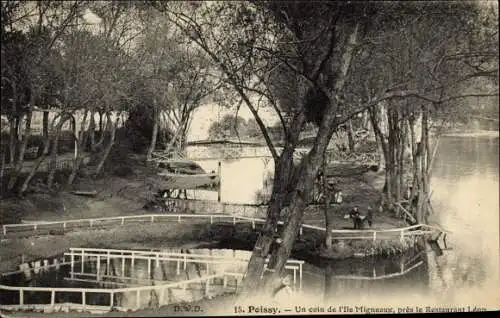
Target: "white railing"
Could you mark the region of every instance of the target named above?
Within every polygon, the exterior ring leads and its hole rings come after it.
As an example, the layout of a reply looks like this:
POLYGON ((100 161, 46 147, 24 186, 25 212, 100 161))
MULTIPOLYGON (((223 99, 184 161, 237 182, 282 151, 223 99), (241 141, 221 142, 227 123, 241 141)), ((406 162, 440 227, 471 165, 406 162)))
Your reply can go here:
MULTIPOLYGON (((168 261, 177 262, 176 272, 178 276, 181 271, 181 264, 183 270, 186 270, 188 263, 197 263, 206 264, 208 269, 208 264, 229 264, 240 263, 244 264, 248 263, 250 257, 244 258, 190 253, 161 252, 112 249, 86 248, 70 248, 70 252, 63 255, 70 257, 71 274, 74 272, 75 264, 79 259, 81 266, 81 273, 84 274, 84 266, 85 258, 96 260, 97 268, 97 274, 99 274, 101 260, 105 261, 108 265, 105 267, 109 269, 109 263, 111 259, 122 259, 122 273, 124 273, 125 264, 125 260, 131 260, 132 269, 137 259, 147 260, 148 264, 147 269, 149 278, 151 273, 151 262, 156 262, 158 267, 160 261, 168 261)), ((288 259, 284 268, 293 271, 293 283, 294 289, 297 284, 298 279, 298 289, 302 291, 303 267, 304 261, 288 259), (299 277, 297 278, 297 271, 299 277)), ((269 257, 265 262, 267 268, 269 257)))
MULTIPOLYGON (((209 219, 211 224, 222 221, 231 222, 234 224, 243 222, 250 223, 255 230, 257 223, 265 223, 265 219, 245 217, 244 216, 225 214, 145 214, 143 215, 135 215, 111 217, 81 219, 32 223, 16 224, 6 224, 2 225, 3 235, 13 232, 27 231, 54 230, 54 225, 66 230, 72 227, 87 227, 91 229, 98 226, 115 225, 124 225, 132 221, 146 223, 151 223, 168 220, 173 220, 181 223, 183 219, 209 219), (76 224, 80 224, 80 226, 73 226, 76 224)), ((435 226, 420 224, 407 227, 378 230, 365 229, 367 230, 347 230, 333 229, 331 233, 338 234, 332 238, 337 239, 361 239, 370 240, 393 239, 399 235, 400 240, 404 240, 405 237, 412 236, 420 236, 440 232, 449 232, 435 226)), ((317 226, 302 224, 298 232, 302 236, 304 228, 325 232, 325 228, 317 226)), ((278 224, 283 225, 284 221, 279 221, 278 224)))
MULTIPOLYGON (((19 302, 18 305, 0 305, 0 308, 12 310, 13 309, 28 309, 31 307, 42 307, 49 306, 53 307, 58 304, 56 301, 56 293, 80 293, 83 300, 79 303, 69 303, 70 307, 81 310, 103 309, 111 310, 115 308, 122 310, 131 309, 136 309, 140 308, 140 299, 141 292, 148 292, 155 291, 160 293, 159 301, 159 305, 165 305, 164 300, 165 292, 170 288, 181 288, 185 290, 189 284, 196 283, 205 283, 205 295, 209 294, 212 280, 218 278, 223 278, 223 288, 227 288, 227 276, 238 277, 242 274, 234 273, 222 273, 224 274, 211 275, 194 279, 160 285, 132 287, 112 289, 96 288, 71 288, 49 287, 25 287, 0 285, 0 291, 14 291, 18 293, 19 302), (114 300, 115 296, 121 293, 133 293, 136 292, 136 305, 132 308, 126 308, 115 306, 114 300), (45 293, 50 292, 50 302, 45 304, 35 303, 29 303, 25 301, 25 292, 41 292, 45 293), (109 294, 109 306, 104 306, 88 305, 86 301, 87 295, 92 293, 109 294)), ((66 301, 64 304, 68 304, 66 301)))
POLYGON ((400 263, 400 271, 387 274, 377 275, 376 268, 373 268, 373 272, 371 276, 361 275, 338 275, 332 276, 336 279, 364 280, 378 280, 397 277, 402 276, 406 274, 414 269, 419 267, 424 263, 421 259, 421 253, 418 253, 417 255, 406 261, 400 263))

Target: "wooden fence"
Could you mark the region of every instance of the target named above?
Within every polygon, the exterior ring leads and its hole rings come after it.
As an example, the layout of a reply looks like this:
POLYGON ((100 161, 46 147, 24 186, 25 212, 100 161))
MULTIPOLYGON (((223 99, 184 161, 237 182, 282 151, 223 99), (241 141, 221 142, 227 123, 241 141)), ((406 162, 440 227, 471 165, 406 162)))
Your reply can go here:
MULTIPOLYGON (((141 300, 141 293, 149 293, 153 291, 160 293, 158 306, 166 305, 169 301, 165 301, 168 289, 175 288, 187 289, 188 284, 197 283, 201 283, 205 285, 205 295, 209 295, 211 286, 214 279, 221 279, 227 283, 227 277, 242 277, 241 273, 222 273, 224 274, 211 275, 189 280, 164 284, 160 285, 132 287, 114 289, 94 288, 70 288, 48 287, 25 287, 0 285, 0 291, 13 291, 18 293, 19 304, 15 305, 0 305, 0 309, 13 310, 45 309, 49 306, 52 308, 59 304, 56 301, 56 293, 76 293, 80 294, 82 299, 80 303, 64 303, 71 310, 88 311, 109 311, 113 309, 117 309, 121 311, 125 311, 130 309, 135 310, 141 307, 140 298, 141 300), (136 303, 134 307, 115 306, 115 300, 116 296, 125 293, 136 293, 136 303), (24 297, 26 292, 37 293, 51 293, 50 302, 44 304, 27 302, 24 297), (88 305, 86 301, 87 295, 92 293, 97 294, 107 294, 109 298, 109 306, 104 306, 88 305)), ((228 286, 223 286, 223 288, 228 288, 228 286)))
MULTIPOLYGON (((151 214, 81 219, 43 222, 38 222, 19 224, 6 224, 2 225, 2 231, 4 236, 11 234, 25 234, 29 235, 47 233, 51 230, 61 230, 66 231, 72 229, 87 229, 100 228, 111 226, 123 225, 133 223, 149 223, 175 221, 179 223, 188 219, 204 219, 209 220, 211 224, 218 222, 228 222, 233 224, 240 223, 249 223, 254 230, 257 224, 264 223, 266 219, 242 216, 231 213, 232 214, 151 214)), ((332 229, 333 239, 342 240, 371 240, 374 242, 378 240, 391 240, 399 238, 403 242, 406 237, 415 237, 436 234, 445 231, 437 227, 424 224, 419 224, 411 226, 400 228, 375 230, 371 229, 355 230, 348 230, 332 229)), ((230 204, 226 204, 209 201, 198 201, 208 203, 217 208, 221 208, 225 213, 229 209, 233 212, 239 208, 245 214, 245 207, 252 208, 259 208, 261 207, 230 204)), ((325 232, 326 228, 305 224, 301 224, 298 234, 303 235, 303 229, 307 229, 325 232)), ((185 202, 189 205, 190 200, 177 200, 180 202, 185 202)), ((284 221, 279 221, 278 224, 283 225, 284 221)))
POLYGON ((372 275, 336 275, 332 278, 338 279, 361 280, 378 280, 392 278, 402 276, 406 274, 414 269, 419 267, 424 263, 421 259, 421 255, 419 252, 417 255, 404 262, 401 262, 399 270, 400 271, 387 274, 385 273, 381 275, 377 273, 375 266, 373 269, 372 275))
MULTIPOLYGON (((166 252, 148 251, 92 248, 70 248, 70 252, 63 255, 70 257, 71 273, 74 273, 75 263, 79 260, 81 272, 80 273, 84 274, 84 264, 86 259, 96 261, 99 267, 102 259, 106 264, 108 270, 111 259, 121 259, 122 273, 124 272, 125 264, 125 260, 130 260, 132 269, 136 259, 148 260, 148 277, 150 277, 151 272, 151 263, 156 262, 157 267, 161 261, 177 262, 176 271, 178 276, 181 271, 181 264, 183 270, 186 270, 188 264, 191 263, 205 264, 208 269, 210 264, 230 264, 239 263, 244 264, 248 263, 249 258, 234 257, 212 255, 208 255, 199 253, 184 253, 166 252)), ((285 269, 293 271, 293 289, 302 290, 303 267, 304 261, 289 259, 285 265, 285 269)), ((265 262, 265 269, 270 258, 268 258, 265 262)), ((98 266, 96 275, 99 275, 100 269, 98 266)))

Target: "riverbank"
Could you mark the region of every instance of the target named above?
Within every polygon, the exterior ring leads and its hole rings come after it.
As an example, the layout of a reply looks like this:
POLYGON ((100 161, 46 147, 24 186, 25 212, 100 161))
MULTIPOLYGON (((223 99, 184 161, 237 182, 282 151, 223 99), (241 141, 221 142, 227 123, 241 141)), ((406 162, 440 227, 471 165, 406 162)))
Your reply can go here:
MULTIPOLYGON (((72 188, 58 194, 42 193, 32 193, 22 199, 14 198, 0 200, 2 224, 51 221, 147 214, 156 212, 143 209, 144 205, 161 186, 161 181, 150 167, 139 161, 135 162, 131 161, 128 169, 115 168, 115 172, 98 179, 82 176, 72 188), (96 197, 88 197, 71 194, 70 190, 95 191, 96 197)), ((150 242, 161 242, 169 247, 185 244, 203 244, 214 241, 213 237, 216 226, 210 227, 205 220, 190 220, 189 223, 169 223, 141 225, 132 228, 126 227, 119 227, 98 231, 87 231, 69 232, 63 236, 55 235, 14 239, 9 239, 3 242, 0 257, 1 268, 13 268, 20 263, 22 253, 26 258, 47 257, 60 253, 70 247, 86 246, 91 247, 109 247, 122 247, 135 245, 140 248, 151 246, 150 242)), ((363 212, 368 206, 375 207, 379 197, 380 177, 373 172, 349 174, 349 167, 345 165, 336 167, 337 185, 344 193, 344 202, 339 205, 332 205, 328 211, 336 229, 352 229, 352 221, 343 218, 356 204, 363 212)), ((322 248, 324 234, 320 232, 305 230, 303 236, 297 240, 294 250, 304 258, 318 257, 322 254, 331 258, 341 258, 378 253, 391 253, 403 249, 398 238, 375 247, 370 240, 348 242, 345 244, 335 245, 335 250, 327 256, 322 248)), ((259 232, 252 230, 248 223, 231 228, 220 227, 218 231, 236 233, 231 239, 251 250, 259 232)), ((375 208, 373 229, 381 229, 396 228, 406 226, 403 221, 385 213, 379 213, 375 208)), ((308 210, 303 219, 304 224, 324 227, 325 210, 321 206, 308 210)))

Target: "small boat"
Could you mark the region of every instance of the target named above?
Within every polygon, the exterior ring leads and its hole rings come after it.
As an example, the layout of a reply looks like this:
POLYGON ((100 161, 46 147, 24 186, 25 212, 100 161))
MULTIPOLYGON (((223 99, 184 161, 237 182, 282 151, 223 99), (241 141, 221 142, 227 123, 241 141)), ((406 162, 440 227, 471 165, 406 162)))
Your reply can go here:
POLYGON ((208 173, 196 163, 192 161, 183 159, 176 160, 165 160, 160 162, 158 166, 160 170, 157 174, 162 177, 165 182, 162 189, 180 189, 178 190, 193 189, 203 187, 215 187, 220 181, 220 177, 218 173, 212 172, 208 173))
POLYGON ((205 186, 214 186, 219 183, 220 179, 219 175, 216 173, 211 173, 190 175, 184 174, 178 174, 166 172, 159 172, 158 175, 163 177, 165 182, 162 188, 167 189, 193 189, 205 186))

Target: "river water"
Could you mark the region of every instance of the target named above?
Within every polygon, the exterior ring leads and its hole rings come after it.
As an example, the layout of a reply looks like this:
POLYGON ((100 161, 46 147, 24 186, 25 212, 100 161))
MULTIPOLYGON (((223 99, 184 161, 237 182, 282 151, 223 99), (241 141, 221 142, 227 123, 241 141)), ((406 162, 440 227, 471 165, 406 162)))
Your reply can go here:
MULTIPOLYGON (((365 276, 359 273, 370 272, 378 266, 377 277, 382 274, 401 273, 401 263, 405 263, 405 258, 397 257, 329 262, 320 266, 311 266, 307 269, 304 277, 309 287, 308 293, 313 302, 321 298, 328 304, 346 302, 353 303, 353 299, 362 300, 366 303, 414 306, 417 302, 423 306, 446 304, 451 307, 463 304, 475 306, 500 305, 499 272, 499 144, 498 134, 452 135, 440 137, 436 157, 433 163, 432 188, 432 202, 435 213, 431 217, 431 222, 450 231, 446 239, 450 249, 444 251, 444 255, 438 257, 431 250, 420 255, 421 264, 402 275, 384 279, 338 279, 333 277, 340 275, 365 276)), ((255 203, 255 193, 262 188, 266 175, 272 173, 272 161, 261 158, 248 158, 233 161, 222 162, 222 201, 228 202, 255 203)), ((197 161, 206 169, 216 169, 217 160, 197 161)), ((206 194, 204 198, 210 199, 215 194, 206 194)))

